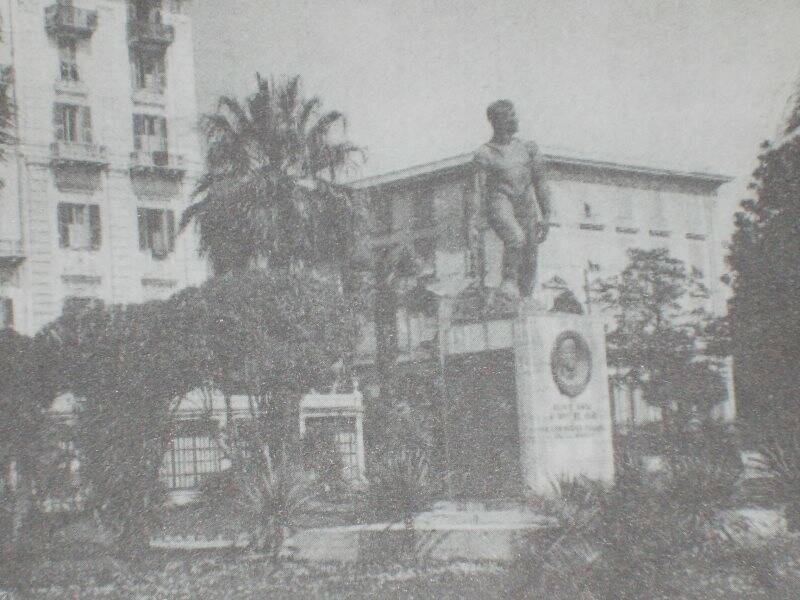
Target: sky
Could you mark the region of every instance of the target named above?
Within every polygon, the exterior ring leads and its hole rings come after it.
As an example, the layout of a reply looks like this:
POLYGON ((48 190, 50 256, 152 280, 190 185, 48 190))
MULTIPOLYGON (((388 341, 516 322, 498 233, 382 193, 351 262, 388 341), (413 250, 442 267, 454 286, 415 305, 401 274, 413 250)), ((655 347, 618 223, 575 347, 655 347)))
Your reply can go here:
POLYGON ((800 76, 800 0, 280 0, 193 0, 197 93, 201 111, 210 111, 221 93, 243 97, 255 90, 255 72, 279 77, 296 73, 302 75, 305 93, 322 97, 325 108, 341 110, 348 118, 348 138, 368 149, 368 160, 361 172, 365 176, 433 161, 472 150, 491 136, 484 109, 493 99, 508 98, 516 103, 521 136, 534 139, 547 150, 658 167, 720 173, 737 178, 721 191, 720 222, 727 227, 738 199, 742 199, 762 141, 776 135, 800 76))

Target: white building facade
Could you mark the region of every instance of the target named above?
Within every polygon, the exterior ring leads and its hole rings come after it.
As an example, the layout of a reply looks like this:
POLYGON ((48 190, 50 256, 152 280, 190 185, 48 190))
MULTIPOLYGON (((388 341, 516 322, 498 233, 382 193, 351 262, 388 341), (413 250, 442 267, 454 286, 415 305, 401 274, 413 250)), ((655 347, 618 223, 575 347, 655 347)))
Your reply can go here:
MULTIPOLYGON (((587 289, 589 282, 619 274, 628 263, 627 249, 667 248, 709 291, 689 298, 687 309, 701 308, 716 317, 725 313, 725 290, 721 282, 723 245, 715 226, 719 188, 732 180, 728 176, 641 166, 544 152, 552 195, 552 221, 549 236, 539 253, 539 295, 549 309, 557 296, 568 290, 587 312, 600 312, 601 307, 592 305, 587 289)), ((373 208, 376 253, 386 248, 404 246, 422 266, 425 287, 437 296, 454 297, 476 279, 467 242, 467 216, 477 191, 472 154, 465 154, 352 183, 354 189, 365 195, 373 208)), ((438 327, 436 311, 418 314, 398 302, 396 323, 382 331, 394 329, 397 358, 410 371, 423 371, 438 360, 435 352, 438 327)), ((614 417, 619 427, 660 419, 659 410, 646 404, 637 390, 616 389, 614 395, 614 417)), ((499 285, 502 243, 490 229, 485 235, 486 284, 493 287, 499 285)), ((727 422, 735 419, 735 403, 730 362, 726 369, 728 400, 716 408, 716 415, 727 422)), ((365 366, 373 363, 378 334, 370 326, 360 348, 360 360, 365 366)))
POLYGON ((192 227, 178 236, 178 223, 202 168, 198 136, 191 21, 187 13, 188 2, 177 0, 2 0, 3 24, 1 62, 14 68, 10 93, 17 110, 13 133, 18 143, 7 151, 6 161, 0 167, 4 184, 0 198, 0 327, 10 325, 23 334, 33 334, 71 306, 98 300, 107 304, 132 303, 167 297, 184 286, 202 282, 207 276, 206 262, 198 257, 192 227))

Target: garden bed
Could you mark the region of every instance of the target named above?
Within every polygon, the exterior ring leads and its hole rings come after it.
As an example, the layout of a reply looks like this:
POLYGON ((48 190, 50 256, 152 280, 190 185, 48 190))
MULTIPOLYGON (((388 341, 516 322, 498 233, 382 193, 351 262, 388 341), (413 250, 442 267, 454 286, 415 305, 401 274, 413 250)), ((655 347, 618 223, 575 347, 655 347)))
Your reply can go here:
MULTIPOLYGON (((494 563, 451 562, 446 564, 340 565, 285 563, 279 567, 241 553, 179 553, 153 552, 137 561, 121 561, 104 554, 79 552, 70 557, 49 557, 33 567, 33 586, 29 598, 40 599, 77 598, 91 600, 98 598, 121 599, 201 598, 205 600, 249 598, 291 599, 298 598, 427 598, 488 600, 507 598, 514 570, 494 563)), ((772 575, 743 556, 687 556, 675 573, 675 588, 681 592, 672 599, 691 600, 789 600, 800 582, 800 538, 784 538, 773 542, 766 551, 779 558, 772 575)))

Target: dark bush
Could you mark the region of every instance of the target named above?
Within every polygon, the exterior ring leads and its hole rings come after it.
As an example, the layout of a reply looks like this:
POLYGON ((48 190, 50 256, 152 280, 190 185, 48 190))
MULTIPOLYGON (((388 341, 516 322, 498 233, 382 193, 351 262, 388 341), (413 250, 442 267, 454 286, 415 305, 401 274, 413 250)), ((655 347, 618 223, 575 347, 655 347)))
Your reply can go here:
POLYGON ((410 526, 415 514, 427 508, 432 498, 432 490, 429 477, 429 454, 424 448, 399 447, 385 454, 380 461, 371 471, 367 495, 368 509, 371 517, 380 521, 403 522, 410 526))
POLYGON ((655 484, 630 475, 620 479, 614 489, 606 492, 596 485, 578 481, 562 487, 561 527, 553 539, 524 553, 514 570, 513 590, 516 598, 594 598, 608 600, 639 600, 674 597, 680 592, 671 588, 679 558, 701 550, 715 540, 714 532, 719 512, 729 506, 739 471, 701 459, 682 457, 671 461, 662 477, 655 484))
POLYGON ((790 531, 800 531, 800 419, 786 415, 782 420, 762 424, 756 434, 758 455, 755 462, 760 473, 759 490, 762 496, 769 501, 785 505, 787 526, 790 531))

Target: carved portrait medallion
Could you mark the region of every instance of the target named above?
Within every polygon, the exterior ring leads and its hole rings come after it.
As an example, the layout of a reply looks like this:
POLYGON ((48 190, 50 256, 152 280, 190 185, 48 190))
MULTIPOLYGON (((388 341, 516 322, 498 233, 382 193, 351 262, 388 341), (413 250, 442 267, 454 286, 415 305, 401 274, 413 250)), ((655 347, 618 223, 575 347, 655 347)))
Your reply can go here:
POLYGON ((591 354, 588 344, 581 335, 573 331, 565 331, 558 336, 554 343, 550 359, 552 376, 561 393, 569 397, 574 397, 580 394, 587 386, 591 376, 591 354))

